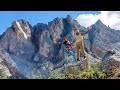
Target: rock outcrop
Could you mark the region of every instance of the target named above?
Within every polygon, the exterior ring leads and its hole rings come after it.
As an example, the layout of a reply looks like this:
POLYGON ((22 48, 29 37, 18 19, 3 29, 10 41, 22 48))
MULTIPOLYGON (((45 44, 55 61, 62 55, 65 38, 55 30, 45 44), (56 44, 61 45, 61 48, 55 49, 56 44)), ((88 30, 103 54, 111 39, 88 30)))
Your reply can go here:
POLYGON ((102 68, 100 69, 104 69, 108 72, 107 73, 108 78, 118 79, 119 78, 120 80, 120 52, 117 52, 113 50, 109 50, 111 51, 108 51, 105 55, 103 59, 100 67, 102 68))
POLYGON ((95 58, 88 54, 87 53, 87 58, 86 59, 82 59, 82 57, 79 58, 81 58, 79 62, 73 63, 72 64, 73 59, 74 58, 70 56, 68 57, 69 61, 68 65, 64 64, 64 61, 61 61, 63 62, 59 64, 53 68, 53 71, 65 74, 70 74, 77 75, 85 71, 86 71, 86 70, 91 68, 91 64, 92 65, 97 62, 99 63, 101 60, 95 58))

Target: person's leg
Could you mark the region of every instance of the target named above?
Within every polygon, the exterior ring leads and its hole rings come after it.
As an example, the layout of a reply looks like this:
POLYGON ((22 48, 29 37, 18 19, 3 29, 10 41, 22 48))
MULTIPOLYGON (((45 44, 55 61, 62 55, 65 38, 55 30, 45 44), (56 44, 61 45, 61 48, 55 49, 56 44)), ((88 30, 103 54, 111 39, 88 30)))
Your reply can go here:
POLYGON ((66 66, 68 64, 67 53, 66 49, 65 51, 64 49, 64 55, 66 66))
POLYGON ((76 62, 77 61, 76 58, 76 54, 74 52, 70 51, 68 51, 68 54, 73 56, 74 60, 72 61, 76 62))
POLYGON ((84 57, 84 59, 86 55, 85 52, 84 47, 82 41, 80 44, 80 48, 82 52, 82 57, 84 57))
POLYGON ((81 60, 79 59, 80 53, 79 48, 79 44, 76 44, 76 49, 77 57, 77 61, 81 60))

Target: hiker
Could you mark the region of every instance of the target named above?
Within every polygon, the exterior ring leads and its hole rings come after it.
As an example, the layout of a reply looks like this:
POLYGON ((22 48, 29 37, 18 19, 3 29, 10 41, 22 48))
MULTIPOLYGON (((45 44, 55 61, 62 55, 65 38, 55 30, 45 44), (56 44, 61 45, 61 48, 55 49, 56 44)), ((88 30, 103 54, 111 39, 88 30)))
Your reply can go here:
POLYGON ((64 54, 66 66, 68 63, 67 55, 72 55, 74 60, 73 62, 76 62, 76 54, 70 50, 72 49, 70 48, 74 48, 73 47, 71 44, 71 43, 67 37, 64 37, 64 43, 63 41, 64 47, 64 54))
POLYGON ((85 32, 86 33, 82 33, 77 29, 75 29, 75 38, 73 42, 76 42, 76 49, 77 57, 77 61, 80 61, 80 57, 79 59, 80 55, 80 50, 81 48, 83 59, 87 58, 86 57, 86 56, 83 43, 83 39, 82 35, 86 34, 88 32, 89 32, 89 31, 92 27, 91 26, 88 30, 88 31, 85 32))

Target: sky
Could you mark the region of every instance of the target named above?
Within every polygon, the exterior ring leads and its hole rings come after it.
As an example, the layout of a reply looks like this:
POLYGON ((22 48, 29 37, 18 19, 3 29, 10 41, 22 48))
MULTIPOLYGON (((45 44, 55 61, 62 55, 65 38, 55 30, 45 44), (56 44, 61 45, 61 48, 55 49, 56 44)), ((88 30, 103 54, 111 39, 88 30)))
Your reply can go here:
POLYGON ((32 26, 38 23, 44 23, 49 24, 47 23, 53 20, 53 19, 57 17, 61 18, 61 17, 65 18, 67 15, 71 15, 73 19, 76 19, 79 15, 84 14, 98 14, 101 12, 97 11, 0 11, 0 34, 1 34, 5 31, 6 31, 7 28, 11 26, 12 22, 19 19, 23 19, 29 22, 32 26))
POLYGON ((11 26, 12 22, 19 19, 23 19, 27 21, 33 26, 38 23, 44 23, 49 24, 47 23, 53 20, 53 19, 57 17, 62 18, 66 18, 67 15, 71 15, 73 19, 77 20, 79 23, 80 24, 85 27, 88 27, 93 24, 99 19, 106 25, 109 25, 111 28, 118 29, 120 30, 120 11, 0 11, 0 34, 1 34, 5 31, 6 31, 7 28, 11 26))

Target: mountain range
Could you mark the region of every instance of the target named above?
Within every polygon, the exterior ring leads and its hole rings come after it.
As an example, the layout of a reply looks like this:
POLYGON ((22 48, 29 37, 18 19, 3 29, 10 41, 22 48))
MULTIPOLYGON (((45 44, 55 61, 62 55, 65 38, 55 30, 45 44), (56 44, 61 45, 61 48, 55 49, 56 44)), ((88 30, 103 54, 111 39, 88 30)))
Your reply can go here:
MULTIPOLYGON (((38 23, 34 26, 30 25, 30 23, 22 19, 20 19, 17 21, 13 21, 11 26, 7 28, 7 30, 1 35, 0 36, 0 61, 2 66, 7 67, 7 68, 9 72, 6 73, 10 75, 17 78, 23 78, 25 77, 30 78, 36 78, 37 76, 41 76, 45 78, 49 78, 50 74, 51 68, 59 63, 64 60, 63 47, 63 45, 56 42, 59 42, 63 41, 63 36, 68 36, 70 40, 72 40, 74 36, 73 30, 77 28, 82 32, 86 32, 87 30, 88 29, 83 26, 82 26, 75 20, 69 15, 68 14, 66 18, 56 18, 52 21, 48 22, 48 24, 40 23, 38 23)), ((103 24, 102 21, 98 20, 95 24, 91 25, 92 27, 85 35, 84 33, 83 40, 84 46, 86 53, 90 54, 92 57, 97 58, 102 59, 107 51, 110 50, 120 51, 120 31, 118 30, 111 29, 110 27, 103 24)))

